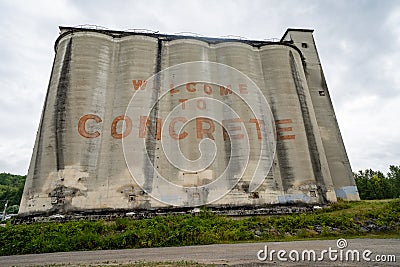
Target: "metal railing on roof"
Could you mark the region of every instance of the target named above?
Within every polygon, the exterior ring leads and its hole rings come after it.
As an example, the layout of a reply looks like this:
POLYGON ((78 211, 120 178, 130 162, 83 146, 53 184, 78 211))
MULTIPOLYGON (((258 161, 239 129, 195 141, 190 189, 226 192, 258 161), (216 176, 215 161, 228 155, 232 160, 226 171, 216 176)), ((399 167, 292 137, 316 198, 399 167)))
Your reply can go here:
MULTIPOLYGON (((88 29, 103 30, 111 30, 109 28, 97 25, 91 24, 84 24, 80 25, 74 26, 74 28, 88 29)), ((127 29, 122 31, 128 32, 154 34, 160 34, 160 32, 158 31, 147 29, 141 28, 137 29, 133 28, 132 28, 127 29)), ((206 38, 207 36, 198 33, 185 31, 186 32, 179 32, 172 34, 175 35, 187 36, 198 37, 204 37, 206 38)), ((249 38, 237 35, 224 35, 216 38, 231 39, 235 39, 240 40, 247 41, 251 40, 249 38)), ((263 39, 263 41, 272 42, 278 42, 281 40, 278 38, 265 38, 267 39, 263 39)))
POLYGON ((265 40, 263 41, 274 42, 279 42, 280 40, 280 38, 267 38, 262 40, 265 40))
POLYGON ((179 33, 174 33, 174 35, 181 35, 186 36, 201 37, 205 37, 204 35, 192 32, 177 32, 179 33))
POLYGON ((131 29, 123 30, 127 32, 141 33, 145 33, 158 34, 159 32, 160 31, 156 31, 147 29, 133 29, 129 28, 131 29))
POLYGON ((74 28, 91 29, 100 30, 109 30, 111 29, 102 26, 91 24, 83 24, 81 25, 74 26, 74 28))
POLYGON ((220 38, 233 39, 246 40, 250 40, 247 38, 242 36, 234 35, 223 35, 225 36, 220 36, 220 38))

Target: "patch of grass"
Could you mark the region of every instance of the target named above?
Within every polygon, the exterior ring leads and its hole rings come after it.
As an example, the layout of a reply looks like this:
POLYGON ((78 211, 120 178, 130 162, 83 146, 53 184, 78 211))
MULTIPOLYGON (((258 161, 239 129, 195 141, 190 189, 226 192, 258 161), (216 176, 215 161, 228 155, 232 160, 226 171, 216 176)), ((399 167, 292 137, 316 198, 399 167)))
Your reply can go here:
POLYGON ((384 207, 390 202, 393 201, 398 201, 395 199, 393 200, 387 199, 383 200, 369 200, 353 202, 348 202, 340 200, 336 203, 331 204, 331 207, 323 211, 326 212, 332 212, 333 215, 336 214, 340 215, 345 214, 351 214, 355 213, 360 214, 374 210, 380 210, 384 207))
POLYGON ((4 227, 0 227, 0 255, 89 250, 133 248, 198 245, 224 243, 274 241, 284 241, 344 237, 400 237, 400 199, 389 200, 350 202, 338 202, 325 209, 310 213, 275 216, 256 216, 238 219, 215 215, 205 209, 196 215, 173 215, 140 220, 121 218, 111 222, 99 221, 74 221, 63 223, 52 222, 42 223, 13 225, 9 224, 4 227))

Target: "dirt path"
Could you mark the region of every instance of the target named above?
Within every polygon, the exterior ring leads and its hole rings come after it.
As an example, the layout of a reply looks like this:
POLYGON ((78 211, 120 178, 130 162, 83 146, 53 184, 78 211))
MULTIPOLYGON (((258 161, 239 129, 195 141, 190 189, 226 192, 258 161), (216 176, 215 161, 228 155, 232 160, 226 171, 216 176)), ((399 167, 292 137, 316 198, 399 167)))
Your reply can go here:
MULTIPOLYGON (((202 263, 220 265, 245 266, 257 266, 267 264, 271 266, 389 266, 400 266, 400 239, 349 239, 347 242, 347 247, 343 249, 343 260, 330 261, 328 252, 324 254, 324 261, 313 262, 307 261, 301 261, 302 254, 304 250, 315 250, 316 254, 316 258, 320 257, 321 251, 326 249, 339 250, 336 254, 332 251, 332 259, 335 255, 340 256, 340 249, 338 249, 336 240, 319 240, 287 242, 249 243, 178 247, 155 248, 77 252, 8 256, 0 257, 0 266, 20 266, 58 264, 68 264, 71 266, 82 264, 92 264, 111 265, 133 263, 141 261, 150 262, 164 262, 191 261, 202 263), (281 257, 289 260, 287 262, 278 260, 276 252, 273 255, 273 260, 260 261, 257 256, 259 251, 265 249, 266 244, 269 256, 271 251, 286 250, 286 254, 281 257), (359 250, 361 261, 345 261, 345 256, 347 250, 359 250), (379 263, 374 260, 376 255, 396 255, 395 262, 391 262, 379 263), (290 250, 297 250, 299 253, 300 261, 296 262, 290 262, 289 256, 290 250), (362 259, 362 252, 368 250, 373 253, 366 256, 372 260, 368 262, 362 259)), ((296 258, 296 252, 291 252, 292 257, 296 258)), ((263 251, 259 256, 264 257, 263 251)), ((307 259, 308 252, 304 255, 307 259)), ((388 260, 390 256, 385 256, 388 260)))

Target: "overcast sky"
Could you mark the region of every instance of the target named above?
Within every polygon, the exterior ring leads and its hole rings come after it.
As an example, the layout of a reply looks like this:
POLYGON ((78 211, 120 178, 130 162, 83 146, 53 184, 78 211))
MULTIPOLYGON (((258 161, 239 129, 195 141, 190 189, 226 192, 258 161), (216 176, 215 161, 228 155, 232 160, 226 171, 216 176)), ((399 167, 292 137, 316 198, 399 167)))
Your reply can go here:
POLYGON ((386 172, 389 165, 400 165, 400 1, 295 1, 250 1, 187 1, 101 1, 97 0, 89 1, 38 1, 0 0, 0 171, 21 174, 27 173, 54 57, 54 43, 59 33, 58 26, 74 26, 86 24, 97 25, 116 30, 147 29, 169 34, 187 32, 216 37, 234 35, 259 40, 280 38, 287 28, 310 28, 315 30, 314 35, 339 124, 353 171, 363 170, 369 168, 386 172))

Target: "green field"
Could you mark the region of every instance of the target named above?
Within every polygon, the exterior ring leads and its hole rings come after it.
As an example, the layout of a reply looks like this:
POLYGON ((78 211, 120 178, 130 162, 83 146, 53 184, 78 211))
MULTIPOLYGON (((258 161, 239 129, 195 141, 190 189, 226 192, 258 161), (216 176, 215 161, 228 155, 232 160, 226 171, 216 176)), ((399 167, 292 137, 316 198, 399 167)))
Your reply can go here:
POLYGON ((400 199, 392 200, 372 200, 356 202, 340 202, 332 204, 330 208, 308 213, 273 216, 255 216, 243 218, 236 218, 214 215, 206 209, 195 215, 172 215, 147 219, 135 219, 121 218, 114 221, 90 221, 84 220, 61 223, 53 222, 13 225, 9 223, 5 226, 0 228, 0 255, 5 255, 70 251, 134 248, 193 245, 222 243, 277 241, 286 241, 307 239, 347 237, 391 237, 400 238, 400 199))

